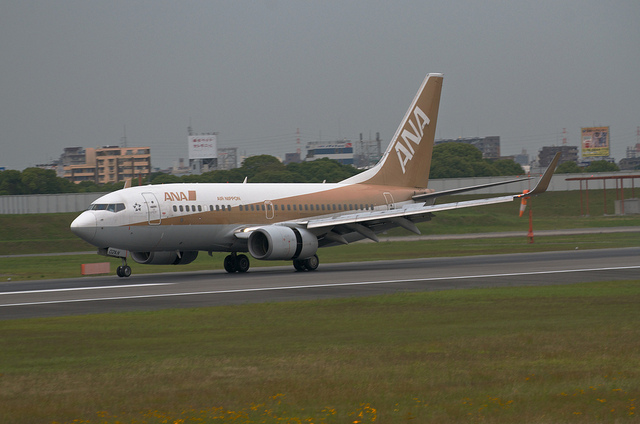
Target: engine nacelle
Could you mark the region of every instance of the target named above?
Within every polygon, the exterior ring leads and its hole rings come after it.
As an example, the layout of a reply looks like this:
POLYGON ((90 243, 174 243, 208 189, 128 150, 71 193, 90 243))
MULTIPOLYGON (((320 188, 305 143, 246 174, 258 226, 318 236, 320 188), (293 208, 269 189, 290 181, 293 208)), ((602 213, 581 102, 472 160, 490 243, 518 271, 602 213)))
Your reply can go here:
POLYGON ((153 252, 130 252, 132 259, 136 262, 142 264, 169 265, 171 264, 176 265, 184 265, 192 262, 198 257, 198 251, 188 251, 184 252, 170 251, 155 251, 153 252))
POLYGON ((255 230, 250 234, 248 242, 248 248, 249 252, 254 258, 262 260, 274 260, 305 259, 314 255, 318 248, 318 241, 316 236, 307 230, 282 226, 271 225, 259 228, 255 230))

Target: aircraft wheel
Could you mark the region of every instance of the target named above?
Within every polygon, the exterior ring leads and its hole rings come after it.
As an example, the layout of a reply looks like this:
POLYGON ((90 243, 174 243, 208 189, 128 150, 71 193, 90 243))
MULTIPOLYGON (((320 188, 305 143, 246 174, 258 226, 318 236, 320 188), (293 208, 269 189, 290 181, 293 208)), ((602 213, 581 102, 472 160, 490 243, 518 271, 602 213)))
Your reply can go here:
POLYGON ((121 276, 127 278, 125 277, 130 277, 132 273, 130 266, 126 265, 122 267, 121 268, 121 276))
POLYGON ((247 256, 242 254, 237 256, 235 266, 236 270, 241 273, 244 273, 248 271, 250 266, 250 262, 247 256))
POLYGON ((294 260, 293 261, 293 265, 296 271, 301 272, 306 270, 306 268, 304 262, 306 261, 302 260, 296 260, 298 259, 294 260))
POLYGON ((123 267, 122 266, 118 266, 116 272, 117 276, 122 278, 123 277, 122 270, 123 267))
POLYGON ((319 264, 319 259, 317 255, 313 255, 313 256, 304 260, 304 264, 305 268, 309 271, 314 271, 318 268, 319 264))
POLYGON ((227 255, 224 260, 224 269, 229 273, 234 273, 236 270, 236 259, 234 255, 227 255))

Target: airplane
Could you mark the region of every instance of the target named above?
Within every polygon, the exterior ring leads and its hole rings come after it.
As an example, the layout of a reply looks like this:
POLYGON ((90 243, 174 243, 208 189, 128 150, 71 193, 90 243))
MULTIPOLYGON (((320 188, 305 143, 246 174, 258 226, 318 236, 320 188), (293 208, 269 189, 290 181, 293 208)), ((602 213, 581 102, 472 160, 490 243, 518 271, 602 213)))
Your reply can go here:
POLYGON ((128 187, 106 194, 95 201, 71 223, 71 232, 98 248, 98 254, 121 258, 122 262, 116 272, 119 277, 129 277, 132 273, 126 257, 142 264, 188 264, 195 260, 199 252, 227 252, 224 262, 225 271, 244 273, 251 267, 247 252, 256 260, 291 260, 296 271, 315 271, 319 266, 318 248, 347 244, 364 239, 379 241, 377 234, 398 226, 420 235, 416 223, 432 220, 434 212, 517 200, 537 195, 546 190, 559 158, 555 157, 534 189, 526 193, 436 205, 437 197, 520 181, 524 178, 436 192, 427 188, 443 79, 443 74, 431 73, 426 76, 396 132, 379 162, 372 168, 337 183, 246 183, 185 183, 128 187))

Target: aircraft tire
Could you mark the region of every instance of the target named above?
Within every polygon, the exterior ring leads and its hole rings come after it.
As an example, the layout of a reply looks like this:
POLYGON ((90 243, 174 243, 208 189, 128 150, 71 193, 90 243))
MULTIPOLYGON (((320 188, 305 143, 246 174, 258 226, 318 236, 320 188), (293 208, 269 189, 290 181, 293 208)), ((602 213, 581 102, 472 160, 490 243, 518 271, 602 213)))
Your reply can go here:
POLYGON ((304 260, 304 264, 305 268, 309 271, 314 271, 318 268, 319 264, 319 259, 317 255, 313 255, 313 256, 304 260))
POLYGON ((228 273, 232 273, 236 272, 236 264, 235 257, 232 255, 227 255, 224 260, 224 268, 228 273))
POLYGON ((296 260, 293 260, 293 265, 295 269, 297 272, 301 272, 306 271, 306 268, 304 262, 306 261, 302 260, 296 260))
POLYGON ((123 265, 121 272, 123 277, 127 278, 131 276, 132 272, 131 267, 127 265, 125 265, 124 267, 123 265))
POLYGON ((122 266, 118 266, 116 272, 117 276, 122 278, 123 277, 122 270, 122 266))
POLYGON ((235 262, 235 267, 238 272, 243 273, 247 272, 249 270, 250 266, 250 262, 247 256, 245 255, 238 255, 235 262))

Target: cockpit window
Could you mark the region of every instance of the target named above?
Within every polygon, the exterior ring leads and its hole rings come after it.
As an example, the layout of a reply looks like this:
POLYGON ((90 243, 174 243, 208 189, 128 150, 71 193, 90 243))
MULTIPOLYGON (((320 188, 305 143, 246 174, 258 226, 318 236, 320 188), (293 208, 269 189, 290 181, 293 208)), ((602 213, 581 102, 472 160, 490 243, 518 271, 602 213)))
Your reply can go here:
POLYGON ((106 210, 112 212, 117 212, 121 211, 125 209, 125 207, 124 203, 119 203, 115 204, 91 204, 87 210, 106 210))

